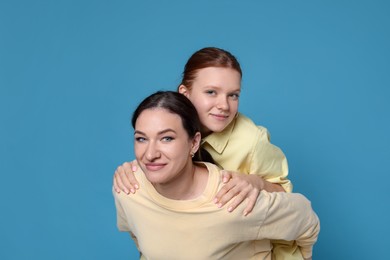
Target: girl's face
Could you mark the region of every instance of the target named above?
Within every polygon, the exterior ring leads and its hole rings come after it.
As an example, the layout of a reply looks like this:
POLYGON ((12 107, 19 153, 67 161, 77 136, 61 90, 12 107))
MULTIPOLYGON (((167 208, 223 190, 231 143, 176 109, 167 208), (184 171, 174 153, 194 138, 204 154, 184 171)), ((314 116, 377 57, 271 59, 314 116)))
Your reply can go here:
POLYGON ((136 120, 134 136, 134 146, 136 158, 141 168, 149 181, 155 185, 165 185, 172 184, 179 185, 186 177, 184 173, 192 172, 192 162, 191 153, 196 153, 200 140, 200 133, 197 134, 194 139, 190 139, 182 124, 182 120, 178 115, 161 108, 154 109, 147 109, 142 112, 136 120))
POLYGON ((197 110, 202 126, 202 135, 205 136, 213 132, 221 132, 232 122, 238 110, 238 104, 241 86, 241 75, 235 70, 230 68, 208 67, 199 70, 191 88, 191 90, 182 84, 179 88, 179 92, 185 95, 193 103, 197 110))

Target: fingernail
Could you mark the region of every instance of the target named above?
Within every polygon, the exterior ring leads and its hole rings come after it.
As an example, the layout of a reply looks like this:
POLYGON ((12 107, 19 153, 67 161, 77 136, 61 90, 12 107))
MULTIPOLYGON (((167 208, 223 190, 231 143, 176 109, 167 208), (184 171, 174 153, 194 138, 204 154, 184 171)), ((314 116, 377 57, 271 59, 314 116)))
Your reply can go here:
POLYGON ((129 191, 127 190, 124 191, 126 192, 124 193, 129 194, 129 191))
POLYGON ((134 189, 129 190, 132 191, 130 192, 134 194, 135 192, 135 190, 134 189))
POLYGON ((228 212, 232 212, 233 208, 231 207, 229 207, 228 210, 228 212))
POLYGON ((136 169, 136 166, 132 166, 132 170, 133 172, 136 171, 137 167, 136 169))
POLYGON ((134 185, 137 190, 138 188, 140 187, 136 184, 134 185))
POLYGON ((244 216, 247 216, 248 214, 248 212, 244 212, 244 216))
POLYGON ((218 199, 216 197, 213 201, 215 202, 213 203, 217 203, 218 201, 218 199))
POLYGON ((222 203, 218 203, 217 206, 219 208, 223 207, 222 206, 222 203))

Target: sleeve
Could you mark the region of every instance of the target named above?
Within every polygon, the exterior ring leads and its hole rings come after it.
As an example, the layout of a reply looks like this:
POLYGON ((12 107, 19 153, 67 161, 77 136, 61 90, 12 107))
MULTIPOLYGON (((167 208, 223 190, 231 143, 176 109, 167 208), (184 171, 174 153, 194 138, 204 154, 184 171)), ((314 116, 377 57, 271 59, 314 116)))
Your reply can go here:
MULTIPOLYGON (((130 236, 134 242, 138 250, 139 252, 140 250, 138 240, 134 233, 132 232, 128 223, 126 215, 121 202, 121 198, 123 195, 123 193, 117 194, 113 188, 113 194, 115 201, 116 210, 117 216, 117 226, 119 230, 125 232, 129 232, 130 236)), ((140 259, 145 259, 141 254, 140 259)))
POLYGON ((292 192, 292 185, 291 180, 287 179, 288 173, 288 165, 286 157, 280 148, 270 143, 270 136, 268 131, 265 127, 258 126, 259 130, 259 136, 250 159, 250 172, 254 173, 259 175, 269 182, 274 183, 280 184, 284 188, 286 192, 292 192))
POLYGON ((117 217, 117 226, 120 231, 125 231, 130 232, 130 230, 125 213, 125 212, 120 201, 120 195, 123 193, 117 194, 113 189, 113 194, 114 196, 116 209, 117 217))
POLYGON ((304 258, 308 258, 312 256, 312 250, 313 246, 317 240, 320 229, 320 224, 319 219, 315 212, 312 209, 310 201, 306 199, 303 195, 294 193, 286 193, 280 192, 268 193, 262 190, 262 203, 268 203, 268 212, 259 230, 258 237, 259 239, 284 240, 290 241, 295 240, 304 258))

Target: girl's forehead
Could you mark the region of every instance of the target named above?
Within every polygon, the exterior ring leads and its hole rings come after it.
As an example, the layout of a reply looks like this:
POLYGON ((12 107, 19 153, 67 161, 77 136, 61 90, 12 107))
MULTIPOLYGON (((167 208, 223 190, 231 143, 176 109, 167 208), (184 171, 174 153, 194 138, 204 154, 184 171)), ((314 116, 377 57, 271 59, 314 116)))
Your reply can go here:
POLYGON ((198 76, 204 75, 217 74, 215 75, 224 74, 233 74, 236 75, 237 73, 240 78, 240 73, 236 70, 232 68, 228 67, 206 67, 198 70, 197 73, 198 76))
POLYGON ((241 77, 238 71, 231 68, 210 67, 204 68, 199 70, 194 80, 193 86, 210 87, 215 87, 231 89, 233 91, 239 91, 241 86, 241 77))

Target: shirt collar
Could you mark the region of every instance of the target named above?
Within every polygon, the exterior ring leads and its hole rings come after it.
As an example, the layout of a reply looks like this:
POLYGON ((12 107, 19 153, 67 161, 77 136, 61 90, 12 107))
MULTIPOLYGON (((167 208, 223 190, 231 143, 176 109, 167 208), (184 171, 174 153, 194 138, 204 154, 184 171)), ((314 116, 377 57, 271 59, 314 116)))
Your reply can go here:
POLYGON ((232 122, 222 131, 218 133, 214 132, 211 134, 202 139, 202 145, 207 142, 217 153, 222 154, 227 145, 233 130, 239 113, 237 113, 232 122))

